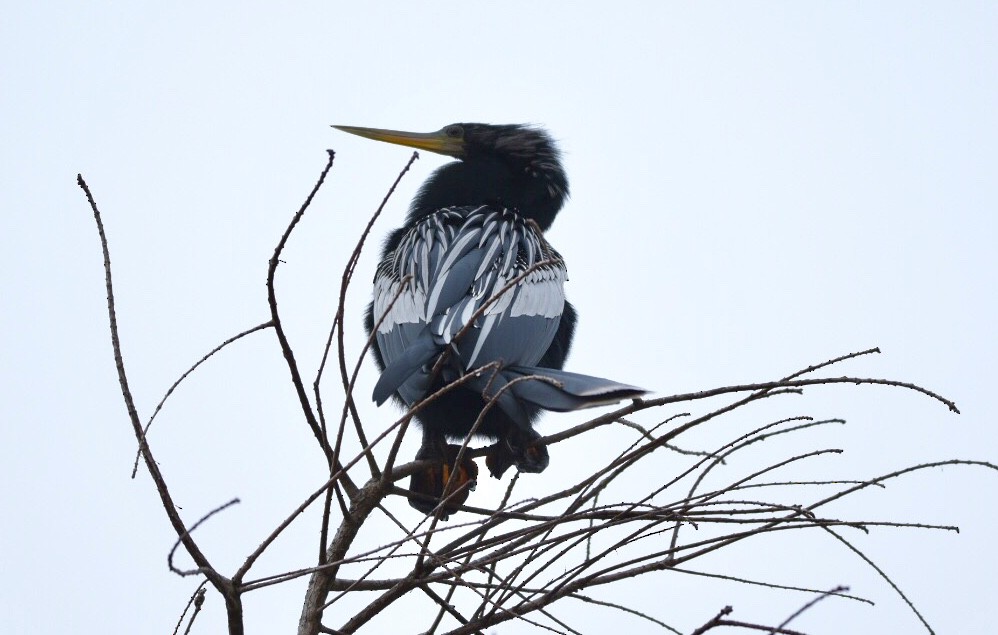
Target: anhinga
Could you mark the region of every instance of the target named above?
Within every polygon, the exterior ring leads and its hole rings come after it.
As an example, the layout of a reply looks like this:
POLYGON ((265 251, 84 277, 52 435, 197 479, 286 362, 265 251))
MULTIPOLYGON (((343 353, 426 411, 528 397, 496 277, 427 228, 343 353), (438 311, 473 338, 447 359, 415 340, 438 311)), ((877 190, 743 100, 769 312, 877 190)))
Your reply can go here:
POLYGON ((443 507, 444 515, 463 503, 478 471, 471 459, 453 466, 459 446, 448 445, 446 439, 464 439, 470 432, 496 440, 485 459, 491 474, 497 478, 513 464, 522 472, 541 472, 548 464, 548 454, 532 425, 540 410, 568 411, 639 396, 646 391, 610 380, 561 371, 572 341, 577 314, 563 293, 567 272, 564 261, 543 237, 568 196, 568 184, 555 144, 545 131, 527 125, 451 124, 432 134, 342 126, 337 129, 367 138, 431 151, 459 159, 438 169, 425 182, 412 203, 404 225, 387 237, 374 280, 374 297, 364 320, 368 334, 376 330, 374 356, 382 373, 372 396, 379 405, 392 396, 408 407, 470 372, 481 369, 462 384, 428 403, 416 416, 423 429, 423 442, 416 459, 432 459, 438 466, 412 477, 410 504, 428 514, 439 504, 452 469, 457 471, 448 495, 464 485, 443 507), (496 401, 473 431, 476 422, 491 399, 496 401))

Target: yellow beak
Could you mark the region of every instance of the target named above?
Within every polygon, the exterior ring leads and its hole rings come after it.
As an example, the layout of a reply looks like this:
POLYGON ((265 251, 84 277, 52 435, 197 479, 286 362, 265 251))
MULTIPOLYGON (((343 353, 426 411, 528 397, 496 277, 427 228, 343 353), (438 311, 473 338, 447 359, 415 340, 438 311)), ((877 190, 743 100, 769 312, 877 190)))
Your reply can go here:
POLYGON ((447 134, 447 128, 431 133, 417 133, 383 129, 335 125, 332 127, 348 133, 379 141, 416 148, 453 157, 460 157, 463 153, 463 138, 447 134))

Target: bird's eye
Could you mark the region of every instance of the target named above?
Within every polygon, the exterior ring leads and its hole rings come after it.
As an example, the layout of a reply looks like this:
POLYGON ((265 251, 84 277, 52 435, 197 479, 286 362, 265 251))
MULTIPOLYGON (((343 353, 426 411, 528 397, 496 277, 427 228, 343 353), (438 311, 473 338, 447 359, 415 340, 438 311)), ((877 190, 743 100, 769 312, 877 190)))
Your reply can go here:
POLYGON ((444 133, 449 137, 458 139, 463 137, 463 130, 462 126, 455 124, 448 126, 444 128, 444 133))

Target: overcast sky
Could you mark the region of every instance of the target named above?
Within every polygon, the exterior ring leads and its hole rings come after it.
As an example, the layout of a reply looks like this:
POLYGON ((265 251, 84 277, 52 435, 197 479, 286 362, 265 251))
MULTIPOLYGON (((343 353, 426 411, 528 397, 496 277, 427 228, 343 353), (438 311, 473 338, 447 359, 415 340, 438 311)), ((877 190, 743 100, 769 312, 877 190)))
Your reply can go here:
MULTIPOLYGON (((567 260, 581 324, 568 369, 599 374, 669 394, 774 378, 841 354, 878 346, 884 351, 830 372, 913 381, 957 401, 962 415, 913 392, 879 387, 824 387, 784 401, 780 413, 846 418, 848 425, 796 439, 802 448, 840 447, 846 454, 819 466, 822 474, 861 479, 926 460, 998 458, 995 406, 998 274, 998 5, 992 2, 593 3, 571 11, 565 3, 496 3, 190 3, 24 2, 6 7, 0 25, 0 245, 6 258, 0 316, 2 430, 0 632, 169 633, 197 581, 168 573, 165 555, 175 539, 146 473, 129 480, 135 444, 120 395, 109 344, 99 242, 75 174, 85 175, 103 211, 112 253, 123 349, 140 415, 146 419, 172 380, 219 341, 267 319, 265 272, 272 249, 333 148, 338 155, 328 183, 292 239, 278 273, 281 304, 300 363, 312 377, 331 318, 340 272, 358 233, 411 152, 333 131, 335 123, 428 131, 456 121, 530 122, 546 126, 561 143, 573 197, 548 236, 567 260)), ((226 573, 323 479, 322 460, 297 409, 272 332, 236 344, 179 389, 158 420, 150 442, 188 522, 237 495, 243 502, 203 529, 203 547, 226 573)), ((853 538, 908 594, 939 633, 983 633, 994 627, 998 473, 950 468, 908 478, 835 507, 843 517, 960 525, 961 534, 891 529, 853 538)), ((838 543, 816 538, 798 542, 760 541, 703 565, 714 572, 824 588, 845 584, 877 605, 826 601, 795 625, 812 633, 920 632, 917 620, 885 583, 838 543)), ((664 574, 638 579, 627 590, 657 617, 688 632, 729 603, 741 619, 779 622, 808 597, 664 574)), ((246 597, 248 633, 293 632, 300 610, 303 582, 246 597)), ((316 543, 315 515, 302 519, 260 564, 261 574, 311 565, 316 543)), ((530 486, 552 489, 622 432, 614 428, 583 444, 552 448, 552 466, 530 486)), ((443 158, 423 153, 375 229, 376 241, 399 222, 416 187, 443 158)), ((705 450, 768 420, 761 411, 688 435, 684 445, 705 450)), ((365 253, 350 303, 355 355, 375 256, 365 253)), ((211 593, 197 633, 220 633, 224 619, 221 601, 211 593)), ((582 420, 575 414, 545 417, 542 433, 582 420)), ((603 615, 586 613, 582 632, 607 632, 603 615)), ((376 376, 369 362, 359 392, 368 395, 376 376)), ((398 514, 411 523, 418 515, 395 499, 398 514)), ((370 405, 368 421, 395 419, 370 405)), ((513 623, 497 633, 536 632, 513 623)), ((484 482, 475 496, 488 497, 496 485, 484 482)))

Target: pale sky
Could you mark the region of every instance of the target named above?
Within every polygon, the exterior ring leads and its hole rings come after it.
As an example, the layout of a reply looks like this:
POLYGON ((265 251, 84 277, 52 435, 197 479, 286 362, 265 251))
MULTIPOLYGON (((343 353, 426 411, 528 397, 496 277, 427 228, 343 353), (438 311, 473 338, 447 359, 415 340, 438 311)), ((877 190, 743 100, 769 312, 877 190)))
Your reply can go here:
MULTIPOLYGON (((135 445, 113 369, 98 237, 75 174, 85 175, 103 212, 111 249, 125 362, 143 420, 177 376, 220 341, 267 319, 265 273, 273 248, 324 164, 326 147, 338 152, 331 177, 286 250, 277 285, 286 326, 306 375, 312 378, 328 330, 343 265, 359 232, 411 152, 338 133, 330 123, 429 131, 455 121, 543 124, 561 144, 573 195, 548 237, 569 263, 568 294, 582 316, 569 368, 644 386, 662 395, 777 378, 829 358, 879 345, 883 351, 830 372, 915 382, 957 401, 962 415, 908 390, 864 386, 821 387, 687 434, 683 446, 707 450, 780 414, 846 418, 848 425, 795 437, 729 467, 736 474, 777 455, 835 446, 846 453, 786 477, 868 478, 915 463, 955 458, 998 460, 994 409, 998 272, 998 4, 991 2, 712 3, 616 2, 571 9, 565 3, 497 3, 257 3, 19 3, 5 8, 0 27, 0 206, 3 210, 2 428, 0 632, 170 633, 197 581, 168 573, 165 557, 175 538, 146 472, 129 480, 135 445)), ((200 530, 203 547, 226 574, 323 479, 323 461, 299 412, 272 332, 236 344, 182 385, 157 420, 150 441, 188 523, 235 496, 243 501, 200 530)), ((882 529, 852 538, 901 586, 939 633, 984 633, 994 626, 988 609, 997 595, 998 473, 949 468, 913 476, 838 504, 831 513, 847 518, 960 525, 961 533, 882 529)), ((714 572, 825 589, 842 583, 877 606, 827 600, 793 625, 810 633, 925 632, 904 604, 859 558, 825 537, 748 542, 700 566, 714 572)), ((687 633, 730 603, 741 620, 779 623, 809 597, 663 573, 632 580, 618 592, 687 633)), ((378 222, 350 301, 355 355, 378 241, 399 222, 416 187, 444 158, 424 153, 378 222)), ((246 596, 247 633, 293 633, 301 607, 304 581, 246 596)), ((552 449, 552 466, 528 487, 554 490, 593 457, 631 439, 632 432, 605 427, 592 439, 552 449)), ((260 575, 311 565, 316 552, 316 515, 302 518, 260 563, 260 575)), ((608 632, 611 622, 645 633, 647 624, 588 609, 563 614, 582 633, 608 632)), ((223 603, 211 592, 195 633, 223 632, 223 603)), ((585 419, 579 413, 544 417, 544 434, 585 419)), ((391 422, 398 412, 363 403, 368 422, 391 422)), ((368 395, 377 376, 369 361, 358 393, 368 395)), ((514 622, 494 630, 502 634, 540 631, 514 622)), ((483 481, 475 495, 487 499, 502 485, 483 481)), ((418 513, 394 499, 399 516, 412 523, 418 513)), ((680 458, 662 454, 663 474, 680 458)))

